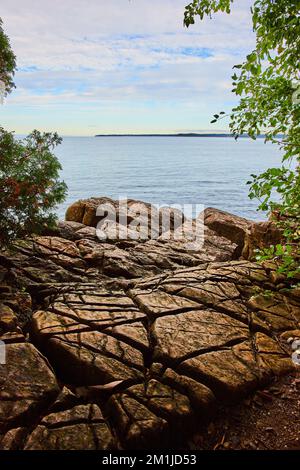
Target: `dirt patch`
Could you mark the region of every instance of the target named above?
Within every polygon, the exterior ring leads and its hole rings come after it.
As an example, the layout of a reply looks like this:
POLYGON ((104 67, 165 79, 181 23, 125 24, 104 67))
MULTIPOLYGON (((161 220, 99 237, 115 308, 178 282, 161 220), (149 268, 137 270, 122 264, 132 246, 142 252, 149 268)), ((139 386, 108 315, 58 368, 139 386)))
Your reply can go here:
POLYGON ((239 404, 231 407, 220 407, 215 418, 208 427, 199 431, 190 443, 191 449, 205 450, 300 450, 300 428, 299 424, 300 412, 300 370, 295 373, 276 380, 269 388, 259 391, 239 404))

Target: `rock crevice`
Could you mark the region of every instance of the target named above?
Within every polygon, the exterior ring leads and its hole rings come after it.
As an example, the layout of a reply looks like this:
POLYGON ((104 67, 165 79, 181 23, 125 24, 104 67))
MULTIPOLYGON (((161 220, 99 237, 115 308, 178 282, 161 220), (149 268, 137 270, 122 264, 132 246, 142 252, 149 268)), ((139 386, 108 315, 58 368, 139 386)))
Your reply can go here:
MULTIPOLYGON (((177 240, 161 240, 162 227, 156 240, 99 241, 96 236, 95 200, 78 203, 69 209, 66 222, 60 223, 55 233, 16 242, 13 250, 1 253, 0 318, 0 339, 6 344, 6 364, 0 364, 0 448, 5 449, 79 449, 158 448, 182 442, 199 420, 208 420, 219 403, 234 402, 266 384, 274 376, 286 373, 294 368, 286 338, 288 332, 300 332, 299 292, 295 289, 290 292, 271 266, 265 267, 244 259, 236 259, 243 251, 243 244, 253 228, 250 222, 211 210, 206 212, 205 241, 201 249, 187 250, 177 240)), ((148 212, 150 205, 138 204, 148 212)))

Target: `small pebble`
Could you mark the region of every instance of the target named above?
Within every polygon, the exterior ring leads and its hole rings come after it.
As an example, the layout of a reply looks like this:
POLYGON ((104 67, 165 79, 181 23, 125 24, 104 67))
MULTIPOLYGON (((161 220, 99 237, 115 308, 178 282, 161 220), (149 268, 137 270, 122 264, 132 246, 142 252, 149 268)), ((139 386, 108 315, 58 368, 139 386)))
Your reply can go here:
POLYGON ((267 432, 274 432, 274 429, 271 427, 266 427, 265 430, 267 432))

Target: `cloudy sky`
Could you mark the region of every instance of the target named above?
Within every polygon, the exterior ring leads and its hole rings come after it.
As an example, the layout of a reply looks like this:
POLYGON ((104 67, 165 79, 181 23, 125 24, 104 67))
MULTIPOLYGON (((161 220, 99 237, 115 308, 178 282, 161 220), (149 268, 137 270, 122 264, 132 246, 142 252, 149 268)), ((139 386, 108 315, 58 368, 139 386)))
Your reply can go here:
MULTIPOLYGON (((210 122, 212 114, 221 110, 229 110, 236 103, 231 91, 232 66, 240 62, 254 45, 254 37, 251 29, 250 12, 251 0, 236 0, 231 15, 219 14, 187 29, 183 27, 183 13, 187 0, 1 0, 1 16, 17 57, 18 70, 15 79, 17 88, 0 108, 1 126, 25 134, 34 128, 50 131, 56 130, 63 135, 92 135, 96 133, 159 132, 178 132, 222 129, 210 122)), ((227 127, 225 121, 222 130, 227 127)))

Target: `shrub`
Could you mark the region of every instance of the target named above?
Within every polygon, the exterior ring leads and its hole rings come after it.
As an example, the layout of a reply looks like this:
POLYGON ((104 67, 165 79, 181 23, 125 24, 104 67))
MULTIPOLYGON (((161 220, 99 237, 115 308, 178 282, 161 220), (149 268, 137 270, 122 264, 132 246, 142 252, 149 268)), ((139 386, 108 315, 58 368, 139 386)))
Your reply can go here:
MULTIPOLYGON (((300 82, 299 78, 300 58, 300 0, 253 0, 253 5, 251 9, 253 28, 256 35, 255 49, 248 54, 243 63, 234 66, 235 71, 232 76, 233 86, 232 92, 240 98, 239 104, 230 112, 229 128, 235 137, 245 134, 255 140, 260 133, 265 133, 265 141, 277 144, 282 151, 282 165, 277 168, 271 168, 259 175, 251 175, 250 188, 250 198, 257 198, 260 203, 258 209, 268 211, 271 218, 283 230, 283 242, 275 247, 273 246, 258 255, 258 260, 273 259, 280 264, 279 270, 289 277, 300 278, 300 235, 299 231, 300 223, 300 82), (275 193, 279 198, 274 198, 275 193)), ((187 27, 195 22, 195 17, 203 18, 217 12, 230 13, 234 0, 193 0, 185 7, 184 23, 187 27)), ((227 116, 224 111, 214 115, 212 122, 217 122, 227 116)))
POLYGON ((2 21, 0 17, 0 83, 3 87, 1 91, 6 96, 15 86, 13 80, 13 78, 16 66, 16 59, 14 54, 11 48, 10 43, 8 38, 5 34, 2 27, 2 21))
POLYGON ((1 189, 0 206, 0 246, 7 245, 15 239, 33 233, 40 233, 45 226, 51 226, 55 224, 56 216, 53 212, 54 207, 65 199, 67 189, 65 183, 59 180, 60 163, 52 152, 55 147, 63 140, 55 133, 41 133, 35 130, 24 141, 16 139, 13 133, 0 129, 0 185, 1 189))

